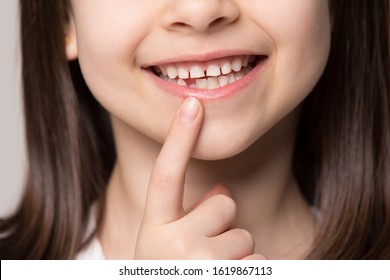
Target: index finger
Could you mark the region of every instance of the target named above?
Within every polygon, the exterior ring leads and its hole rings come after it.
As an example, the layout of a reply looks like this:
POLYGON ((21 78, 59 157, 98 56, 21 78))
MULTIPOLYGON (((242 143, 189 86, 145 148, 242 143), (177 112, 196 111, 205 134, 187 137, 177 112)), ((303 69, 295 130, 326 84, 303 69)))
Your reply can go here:
POLYGON ((172 222, 182 217, 184 213, 183 206, 184 181, 186 169, 198 136, 201 127, 203 116, 203 108, 199 101, 189 96, 180 107, 173 120, 164 144, 155 164, 151 177, 148 189, 147 198, 145 209, 144 220, 151 221, 161 224, 172 222))

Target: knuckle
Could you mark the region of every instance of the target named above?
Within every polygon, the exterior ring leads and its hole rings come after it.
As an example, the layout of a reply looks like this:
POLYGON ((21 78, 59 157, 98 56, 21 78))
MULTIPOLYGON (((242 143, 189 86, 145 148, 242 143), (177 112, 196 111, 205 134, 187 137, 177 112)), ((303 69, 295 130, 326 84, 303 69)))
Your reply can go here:
POLYGON ((219 259, 218 253, 218 250, 216 250, 210 246, 206 247, 204 247, 200 249, 197 250, 194 256, 195 259, 202 260, 215 260, 219 259))
POLYGON ((250 232, 244 229, 236 229, 236 233, 238 237, 239 238, 250 248, 254 249, 255 243, 255 242, 254 238, 250 232))
POLYGON ((184 238, 176 238, 172 240, 172 248, 176 253, 176 255, 182 257, 188 255, 188 254, 191 250, 191 246, 189 241, 184 238))
POLYGON ((182 230, 179 234, 175 231, 171 231, 168 233, 169 239, 168 237, 167 243, 170 244, 170 254, 172 254, 177 258, 188 258, 188 257, 194 249, 196 242, 195 243, 193 236, 187 231, 189 230, 182 230))
POLYGON ((235 202, 231 197, 224 195, 216 195, 213 197, 215 201, 213 201, 217 206, 222 208, 229 212, 230 213, 236 213, 237 207, 236 203, 235 202))
POLYGON ((256 260, 267 260, 267 258, 263 255, 259 254, 255 254, 254 257, 256 260))
POLYGON ((249 255, 244 258, 244 260, 267 260, 267 259, 264 255, 258 254, 251 254, 253 255, 249 255))

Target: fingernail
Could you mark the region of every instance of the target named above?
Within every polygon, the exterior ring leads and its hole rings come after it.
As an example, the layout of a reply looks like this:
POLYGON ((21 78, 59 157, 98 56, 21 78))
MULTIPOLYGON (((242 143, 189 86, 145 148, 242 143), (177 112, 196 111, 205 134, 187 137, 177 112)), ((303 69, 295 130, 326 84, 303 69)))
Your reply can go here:
POLYGON ((180 109, 179 114, 179 118, 181 122, 181 123, 186 124, 192 123, 196 118, 199 112, 200 108, 199 102, 196 98, 188 97, 183 103, 180 109))

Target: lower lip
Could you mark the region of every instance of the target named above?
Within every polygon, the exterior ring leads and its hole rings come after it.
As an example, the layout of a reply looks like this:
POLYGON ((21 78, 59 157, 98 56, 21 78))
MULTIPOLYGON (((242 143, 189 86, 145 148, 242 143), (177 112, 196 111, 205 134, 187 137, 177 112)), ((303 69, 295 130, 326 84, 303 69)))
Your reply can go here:
POLYGON ((177 84, 168 82, 160 78, 150 71, 144 70, 147 74, 152 79, 155 84, 166 92, 173 95, 181 98, 192 97, 205 101, 210 100, 219 100, 234 96, 240 93, 252 83, 260 73, 267 61, 267 57, 263 57, 260 61, 255 68, 239 80, 231 84, 215 89, 209 90, 205 89, 191 88, 177 85, 177 84))

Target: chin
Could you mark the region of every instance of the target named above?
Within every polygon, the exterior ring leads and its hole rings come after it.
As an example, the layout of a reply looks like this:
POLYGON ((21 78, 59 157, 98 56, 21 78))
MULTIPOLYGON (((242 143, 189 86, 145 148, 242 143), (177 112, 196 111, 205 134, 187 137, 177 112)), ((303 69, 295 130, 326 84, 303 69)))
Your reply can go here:
POLYGON ((255 139, 252 140, 240 138, 242 139, 227 137, 230 141, 225 140, 227 139, 212 137, 214 138, 208 138, 204 135, 200 135, 197 143, 193 150, 192 157, 199 160, 210 161, 215 161, 227 159, 236 156, 244 151, 252 144, 257 140, 255 139), (235 141, 231 141, 232 138, 235 141))

